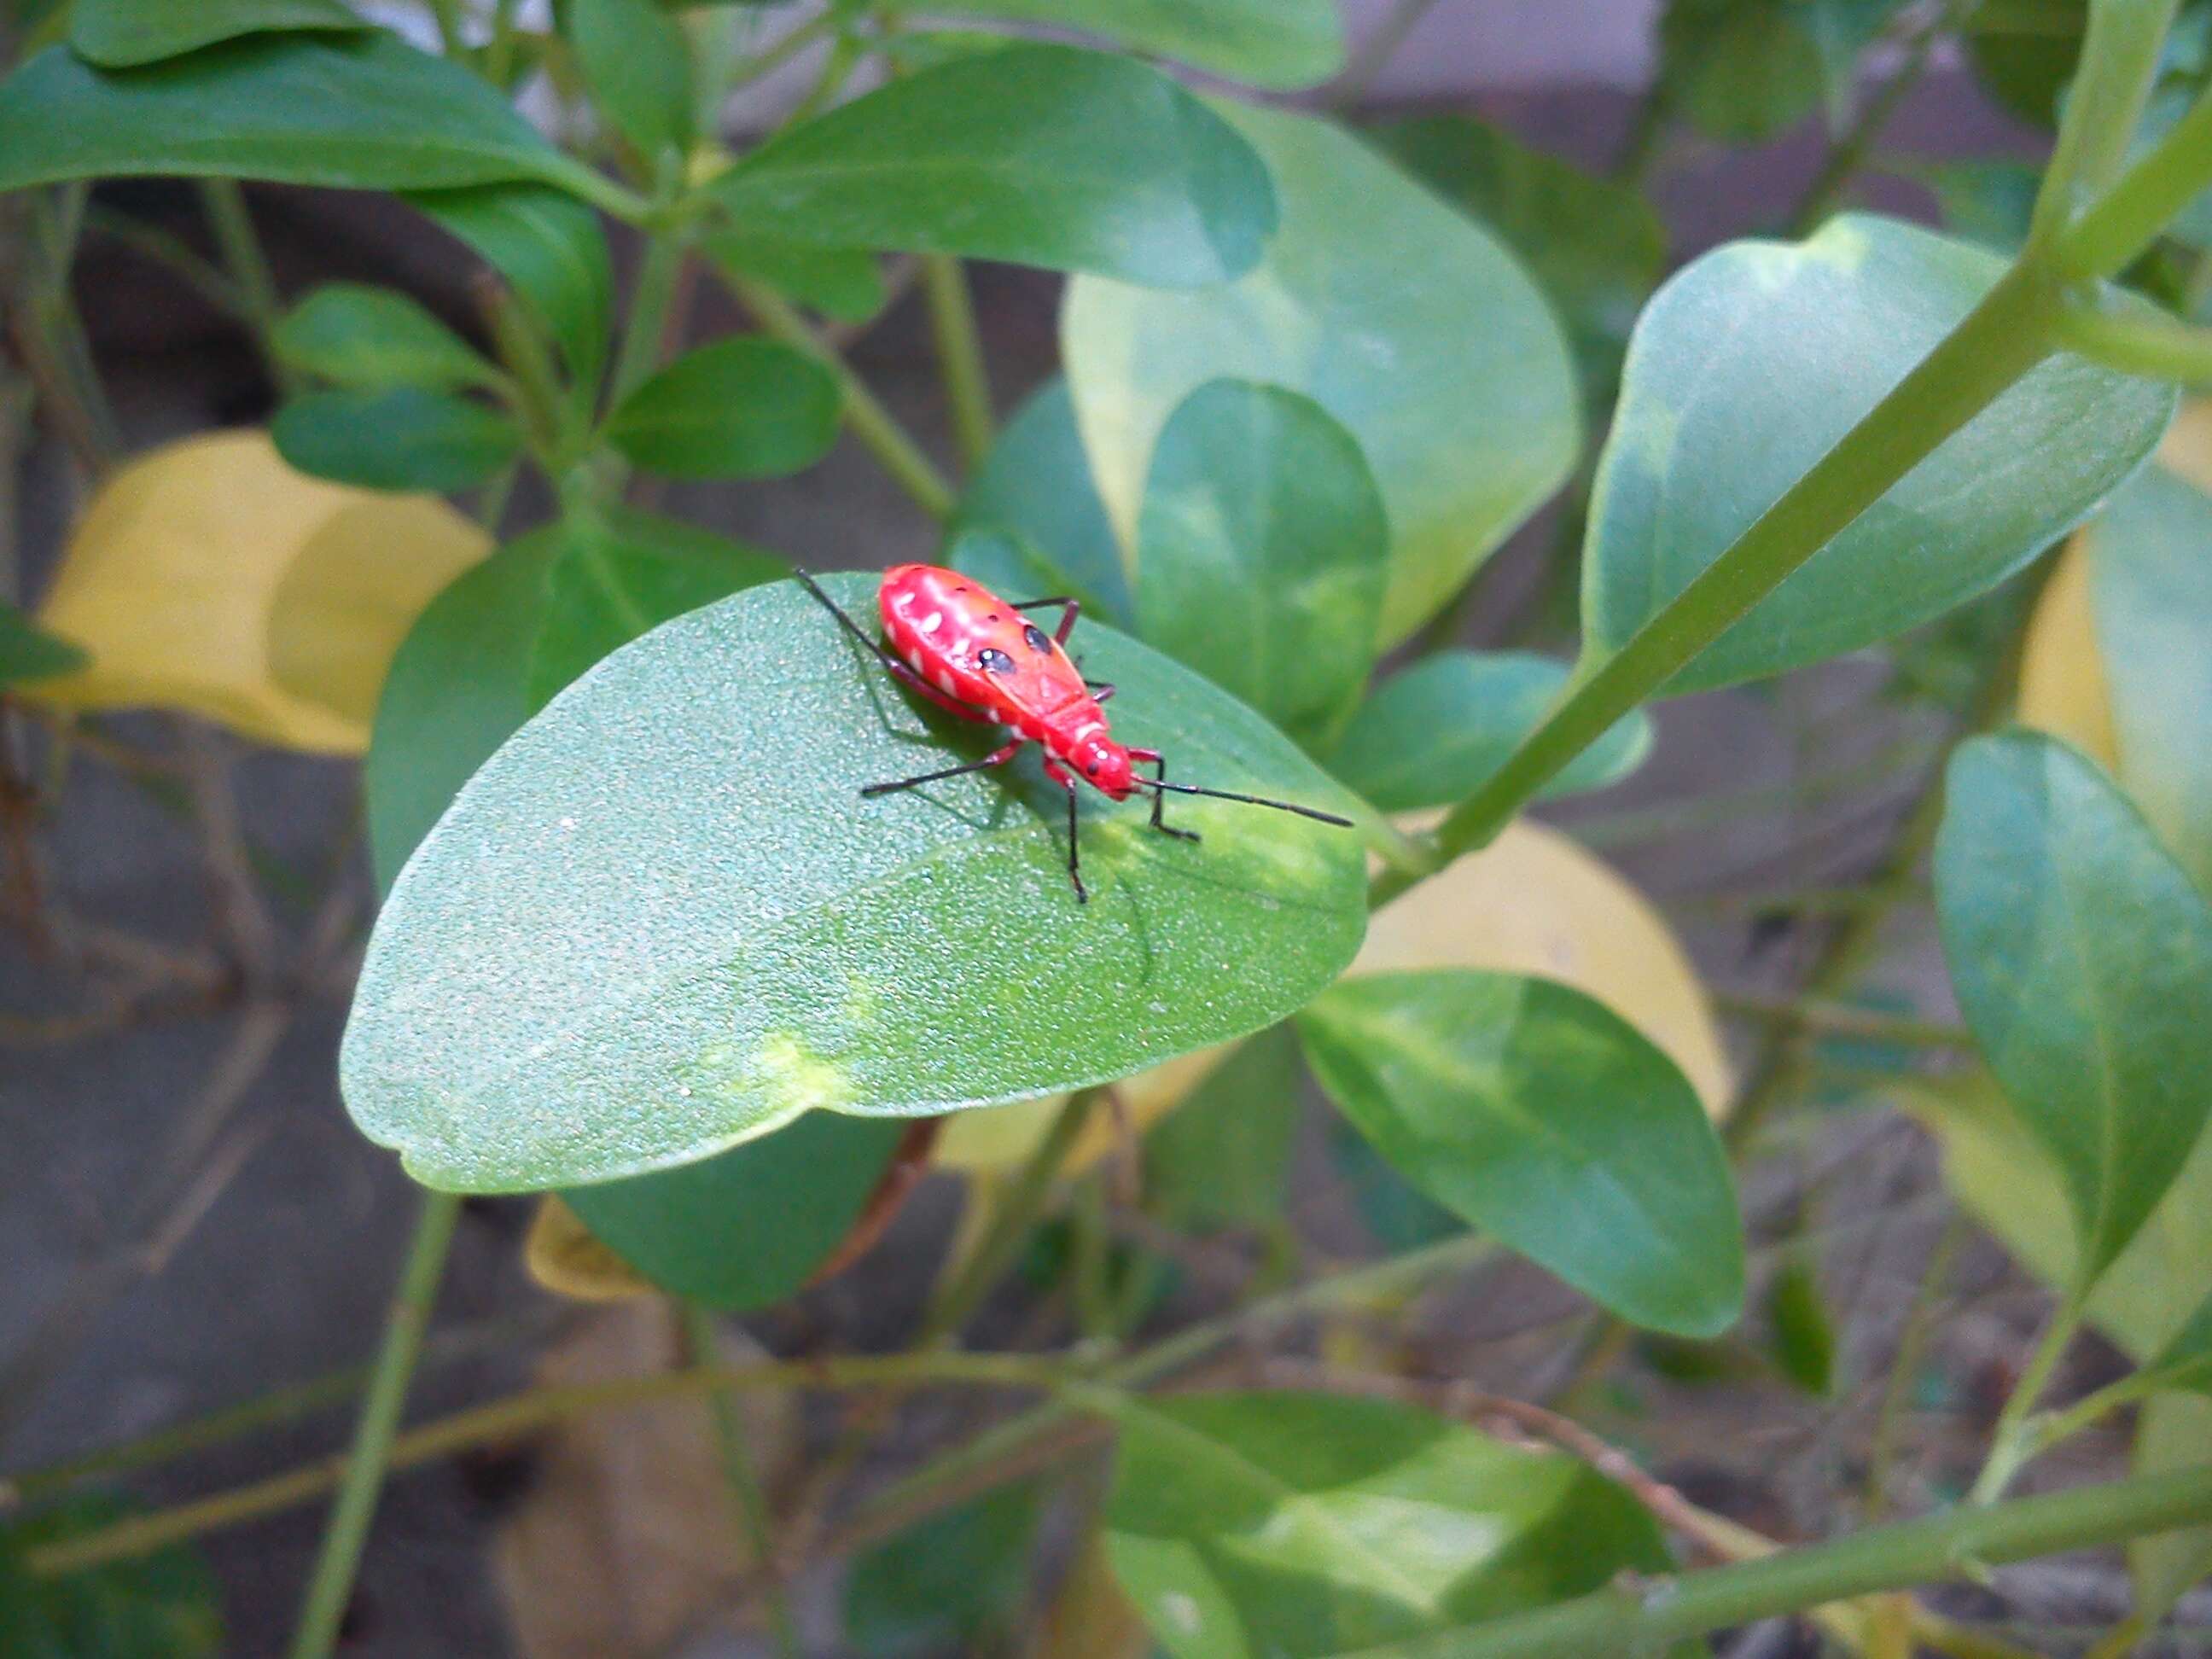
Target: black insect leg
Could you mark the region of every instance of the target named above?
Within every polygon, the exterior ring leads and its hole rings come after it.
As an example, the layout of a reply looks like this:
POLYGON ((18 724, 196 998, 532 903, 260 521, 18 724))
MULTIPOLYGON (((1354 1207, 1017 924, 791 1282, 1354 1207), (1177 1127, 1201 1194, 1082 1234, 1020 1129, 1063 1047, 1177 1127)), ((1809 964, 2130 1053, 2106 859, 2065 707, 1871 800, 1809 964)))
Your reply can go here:
POLYGON ((873 797, 1002 765, 1012 758, 1028 739, 1016 739, 976 761, 902 780, 866 786, 859 793, 864 797, 873 797))
POLYGON ((1088 893, 1079 872, 1079 864, 1077 781, 1075 776, 1048 757, 1043 769, 1050 779, 1066 791, 1068 807, 1067 833, 1068 836, 1067 869, 1079 903, 1087 903, 1088 893))
POLYGON ((1102 705, 1112 699, 1118 689, 1115 684, 1085 679, 1085 684, 1091 695, 1094 702, 1102 705))
MULTIPOLYGON (((1200 839, 1199 833, 1166 825, 1162 817, 1166 792, 1156 789, 1152 793, 1152 805, 1150 823, 1154 829, 1176 838, 1195 842, 1200 839)), ((1155 768, 1155 781, 1164 784, 1166 779, 1164 758, 1159 751, 1133 747, 1128 752, 1133 761, 1150 763, 1155 768)))
POLYGON ((1011 608, 1020 611, 1062 607, 1062 614, 1054 635, 1054 641, 1065 647, 1079 615, 1079 602, 1075 599, 1065 596, 1055 596, 1013 604, 1011 608))

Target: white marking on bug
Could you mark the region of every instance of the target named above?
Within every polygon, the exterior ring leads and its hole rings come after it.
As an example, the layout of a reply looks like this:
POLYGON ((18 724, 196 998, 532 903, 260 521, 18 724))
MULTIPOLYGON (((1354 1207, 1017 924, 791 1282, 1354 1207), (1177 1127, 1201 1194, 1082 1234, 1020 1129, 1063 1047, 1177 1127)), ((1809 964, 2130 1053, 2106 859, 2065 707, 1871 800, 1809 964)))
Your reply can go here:
POLYGON ((923 635, 933 635, 943 625, 944 615, 941 611, 933 611, 921 620, 917 626, 923 635))
POLYGON ((940 668, 934 676, 934 682, 937 687, 941 692, 950 695, 955 691, 955 684, 949 670, 940 668))

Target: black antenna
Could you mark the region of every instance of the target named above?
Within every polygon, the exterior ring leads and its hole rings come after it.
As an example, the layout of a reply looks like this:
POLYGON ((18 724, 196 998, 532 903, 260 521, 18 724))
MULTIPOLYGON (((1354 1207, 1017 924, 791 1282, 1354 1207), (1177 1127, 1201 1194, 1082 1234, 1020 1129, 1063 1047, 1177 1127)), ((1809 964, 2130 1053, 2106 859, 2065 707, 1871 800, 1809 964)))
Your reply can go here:
POLYGON ((1285 801, 1176 783, 1164 782, 1136 777, 1130 781, 1135 787, 1222 799, 1284 811, 1338 827, 1356 828, 1355 824, 1347 818, 1285 801))

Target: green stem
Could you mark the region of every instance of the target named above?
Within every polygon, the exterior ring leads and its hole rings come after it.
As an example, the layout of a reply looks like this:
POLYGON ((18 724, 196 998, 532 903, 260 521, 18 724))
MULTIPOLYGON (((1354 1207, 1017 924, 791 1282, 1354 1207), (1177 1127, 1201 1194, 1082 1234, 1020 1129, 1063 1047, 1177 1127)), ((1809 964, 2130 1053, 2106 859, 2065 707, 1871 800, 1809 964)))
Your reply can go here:
POLYGON ((1869 1443, 1865 1481, 1865 1516, 1869 1522, 1879 1519, 1890 1505, 1891 1481, 1911 1394, 1918 1385, 1921 1362, 1935 1329, 1952 1266, 1972 1231, 1961 1214, 1954 1209, 1929 1256, 1893 1356, 1869 1443))
POLYGON ((754 56, 732 67, 726 82, 732 90, 769 73, 801 52, 840 28, 842 21, 838 7, 833 5, 807 21, 798 26, 754 56))
POLYGON ((518 0, 496 0, 493 16, 491 38, 483 55, 483 75, 495 87, 506 91, 512 70, 517 36, 518 0))
POLYGON ((2080 1327, 2082 1313, 2080 1297, 2070 1296, 2055 1309, 2026 1368, 2008 1398, 1993 1431, 1991 1451, 1966 1501, 1984 1506, 2001 1498, 2014 1476, 2042 1449, 2033 1413, 2080 1327))
POLYGON ((2039 252, 2075 221, 2081 210, 2110 185, 2132 141, 2154 76, 2160 46, 2179 0, 2091 0, 2077 72, 2070 83, 2057 139, 2035 203, 2027 244, 2032 256, 2039 252))
POLYGON ((1902 101, 1925 76, 1937 40, 1947 32, 1948 13, 1932 21, 1914 39, 1897 70, 1863 106, 1847 133, 1830 149, 1821 167, 1790 217, 1788 234, 1793 237, 1807 236, 1831 215, 1902 101))
POLYGON ((212 178, 197 180, 195 184, 225 270, 230 276, 255 337, 256 346, 281 391, 293 391, 295 377, 273 349, 270 342, 282 315, 282 303, 241 186, 236 179, 212 178))
POLYGON ((330 1515, 290 1650, 292 1659, 323 1659, 334 1650, 394 1442, 406 1395, 439 1288, 462 1200, 458 1195, 426 1190, 405 1266, 362 1407, 342 1483, 330 1515))
POLYGON ((612 374, 609 396, 609 407, 616 407, 659 368, 664 338, 689 240, 675 231, 661 230, 647 234, 622 341, 612 374))
POLYGON ((1913 1048, 1970 1050, 1976 1045, 1972 1034, 1963 1026, 1892 1014, 1810 994, 1784 1002, 1717 992, 1713 1000, 1719 1011, 1794 1030, 1853 1037, 1913 1048))
POLYGON ((1390 12, 1379 22, 1328 94, 1328 107, 1337 112, 1350 112, 1365 99, 1378 77, 1420 21, 1435 5, 1437 0, 1398 0, 1390 12))
POLYGON ((992 447, 994 421, 987 368, 969 283, 962 263, 951 255, 927 254, 921 260, 921 276, 942 376, 962 456, 971 472, 981 465, 992 447))
POLYGON ((1895 483, 2048 354, 2054 299, 2037 273, 2018 266, 2000 281, 1964 320, 1686 587, 1612 654, 1580 665, 1564 699, 1477 793, 1454 811, 1438 833, 1445 861, 1483 845, 1565 765, 1648 697, 1857 518, 1895 483))
POLYGON ((218 309, 244 322, 254 320, 246 297, 228 276, 177 237, 137 218, 94 204, 87 209, 86 229, 101 234, 151 262, 161 264, 188 284, 218 309))
POLYGON ((779 294, 765 285, 719 269, 717 273, 735 297, 757 318, 769 334, 814 356, 838 380, 842 395, 842 417, 846 426, 925 512, 941 521, 951 517, 958 500, 953 487, 867 387, 843 357, 816 335, 798 312, 779 294))
POLYGON ((2101 198, 2069 227, 2056 234, 2051 257, 2054 269, 2066 278, 2085 282, 2112 276, 2130 264, 2184 208, 2212 183, 2212 91, 2207 91, 2167 134, 2129 168, 2101 198))
MULTIPOLYGON (((756 1566, 767 1568, 774 1559, 773 1527, 769 1508, 751 1455, 741 1407, 732 1389, 710 1387, 707 1396, 724 1473, 756 1566)), ((803 1650, 787 1590, 780 1574, 766 1574, 766 1598, 778 1651, 782 1659, 800 1659, 803 1650)), ((692 1365, 714 1369, 719 1360, 716 1321, 711 1310, 688 1302, 680 1305, 692 1365)))
POLYGON ((2067 347, 2082 356, 2127 374, 2199 384, 2212 380, 2212 330, 2191 325, 2170 316, 2140 307, 2088 302, 2066 307, 2057 318, 2057 337, 2067 347))
POLYGON ((1072 1095, 1000 1199, 987 1231, 950 1281, 940 1288, 923 1321, 915 1347, 926 1350, 948 1341, 957 1333, 1012 1264, 1042 1213, 1068 1153, 1084 1128, 1098 1091, 1086 1089, 1072 1095))
POLYGON ((457 60, 465 60, 466 49, 462 21, 460 0, 428 0, 428 8, 435 20, 445 55, 457 60))
POLYGON ((1669 1644, 1717 1630, 1822 1605, 1948 1578, 1979 1565, 1994 1565, 2168 1531, 2212 1519, 2212 1465, 1978 1508, 1961 1508, 1749 1561, 1694 1573, 1620 1581, 1589 1595, 1438 1634, 1370 1648, 1341 1659, 1525 1659, 1663 1651, 1669 1644))

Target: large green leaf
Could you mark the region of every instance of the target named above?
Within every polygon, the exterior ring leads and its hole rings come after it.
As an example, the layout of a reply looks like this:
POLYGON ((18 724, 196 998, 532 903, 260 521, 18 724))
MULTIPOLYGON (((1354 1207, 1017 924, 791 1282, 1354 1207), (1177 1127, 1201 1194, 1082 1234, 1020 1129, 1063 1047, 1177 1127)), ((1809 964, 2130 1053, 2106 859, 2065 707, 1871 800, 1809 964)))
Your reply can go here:
MULTIPOLYGON (((1364 866, 1358 837, 1287 815, 1219 802, 1178 803, 1177 819, 1206 835, 1198 846, 1152 833, 1141 803, 1084 802, 1082 842, 1091 903, 1079 908, 1065 873, 1066 796, 1022 766, 865 800, 858 788, 980 757, 996 738, 916 705, 796 586, 775 584, 690 613, 611 656, 516 734, 469 783, 395 885, 372 943, 342 1055, 342 1085, 356 1121, 428 1183, 480 1191, 575 1184, 697 1159, 819 1107, 870 1115, 918 1115, 1050 1093, 1108 1079, 1279 1020, 1341 971, 1364 930, 1364 866)), ((1265 721, 1165 659, 1101 627, 1078 632, 1090 672, 1120 684, 1122 734, 1170 752, 1178 778, 1363 812, 1265 721)), ((830 585, 849 611, 872 607, 876 580, 848 575, 830 585)))
POLYGON ((1283 223, 1259 266, 1235 283, 1191 294, 1163 294, 1091 276, 1072 283, 1062 312, 1062 348, 1077 416, 1102 499, 1125 547, 1135 545, 1142 495, 1161 433, 1188 395, 1208 380, 1232 377, 1280 386, 1312 398, 1356 438, 1382 491, 1393 532, 1390 573, 1377 641, 1393 644, 1418 627, 1566 477, 1580 446, 1577 396, 1566 345, 1539 291, 1498 241, 1350 134, 1321 119, 1227 105, 1223 111, 1258 149, 1274 175, 1283 223))
POLYGON ((1357 701, 1371 667, 1387 570, 1389 529, 1384 506, 1356 441, 1311 398, 1276 387, 1223 379, 1198 388, 1173 414, 1155 449, 1140 520, 1137 603, 1143 637, 1249 702, 1311 750, 1324 749, 1357 701))
POLYGON ((1032 1486, 1012 1484, 928 1518, 856 1557, 846 1584, 846 1632, 856 1650, 872 1656, 993 1651, 1012 1631, 1028 1585, 1039 1519, 1038 1493, 1032 1486))
POLYGON ((1967 743, 1953 759, 1934 868, 1943 945, 1962 1010, 2021 1121, 2062 1176, 2076 1227, 2076 1290, 2085 1290, 2125 1249, 2175 1179, 2212 1113, 2212 910, 2135 808, 2088 762, 2060 742, 2016 731, 1967 743))
POLYGON ((716 179, 708 189, 742 228, 808 245, 932 251, 1112 276, 1171 288, 1222 283, 1252 268, 1277 221, 1267 168, 1233 129, 1175 82, 1137 62, 1056 46, 1032 46, 953 62, 909 76, 778 135, 716 179))
POLYGON ((396 290, 347 283, 330 283, 314 289, 286 315, 275 330, 270 342, 279 355, 295 368, 338 385, 366 390, 413 386, 447 390, 484 386, 496 378, 491 365, 416 301, 396 290))
POLYGON ((540 326, 560 348, 588 401, 605 358, 611 331, 613 280, 609 251, 595 211, 571 196, 541 185, 520 183, 410 192, 407 201, 500 271, 540 326))
POLYGON ((105 1497, 86 1496, 70 1499, 0 1528, 0 1650, 13 1659, 214 1659, 226 1646, 217 1585, 201 1557, 186 1545, 173 1545, 143 1556, 57 1577, 33 1576, 19 1559, 31 1551, 113 1524, 130 1514, 124 1505, 105 1497))
POLYGON ((866 250, 814 247, 763 236, 740 228, 716 231, 701 239, 702 251, 725 270, 760 281, 836 319, 858 322, 875 316, 885 305, 886 292, 877 256, 866 250))
POLYGON ((220 41, 252 33, 288 31, 354 32, 370 27, 339 0, 76 0, 70 18, 70 46, 79 57, 106 68, 126 68, 175 57, 220 41))
POLYGON ((60 675, 82 667, 88 659, 82 649, 42 629, 12 605, 0 599, 0 688, 20 683, 60 675))
POLYGON ((2087 532, 2093 611, 2110 702, 2120 781, 2203 891, 2212 895, 2212 498, 2163 469, 2154 465, 2124 489, 2087 532))
POLYGON ((1087 612, 1117 627, 1134 628, 1134 607, 1117 543, 1093 483, 1065 380, 1056 377, 1033 394, 1002 429, 957 507, 949 562, 975 575, 1008 597, 1019 599, 1063 592, 1080 599, 1087 612), (1010 532, 988 550, 964 532, 979 527, 1010 532))
POLYGON ((544 611, 527 674, 528 712, 534 713, 600 659, 660 623, 732 593, 787 574, 787 564, 775 556, 688 524, 618 508, 602 520, 569 522, 562 528, 562 551, 547 573, 544 611))
POLYGON ((1608 400, 1637 313, 1665 270, 1666 231, 1650 200, 1632 186, 1588 173, 1543 151, 1526 147, 1504 129, 1466 116, 1426 117, 1385 126, 1370 136, 1403 167, 1492 230, 1529 270, 1567 326, 1587 390, 1595 400, 1608 400))
MULTIPOLYGON (((1328 760, 1335 775, 1382 811, 1396 812, 1452 804, 1474 793, 1534 726, 1570 678, 1566 665, 1531 653, 1449 651, 1427 655, 1384 682, 1356 712, 1328 760)), ((1654 733, 1648 715, 1639 710, 1625 718, 1572 761, 1540 792, 1542 798, 1601 788, 1635 770, 1650 753, 1654 733)))
POLYGON ((567 0, 567 32, 574 45, 577 66, 600 110, 649 163, 657 165, 668 152, 683 156, 692 146, 695 99, 689 46, 682 27, 649 0, 567 0))
POLYGON ((635 390, 610 416, 605 430, 608 441, 636 465, 663 476, 689 479, 771 477, 798 471, 819 459, 836 441, 842 403, 840 385, 817 358, 779 342, 739 336, 702 346, 682 356, 635 390))
POLYGON ((232 175, 292 183, 366 189, 449 186, 527 178, 570 188, 596 188, 596 176, 552 146, 482 80, 457 64, 420 52, 381 31, 354 36, 256 34, 135 70, 100 70, 59 46, 34 56, 0 86, 0 191, 71 179, 137 174, 232 175))
POLYGON ((925 0, 915 9, 937 15, 1056 25, 1091 31, 1139 52, 1173 58, 1223 76, 1273 88, 1292 89, 1316 85, 1334 75, 1344 63, 1344 33, 1337 0, 925 0))
MULTIPOLYGON (((2005 269, 1998 256, 1917 228, 1868 216, 1844 216, 1802 244, 1735 243, 1705 256, 1668 282, 1646 310, 1631 343, 1620 408, 1597 473, 1584 565, 1583 611, 1590 652, 1613 652, 1678 594, 1954 326, 2005 269)), ((2035 368, 1925 460, 1668 683, 1674 693, 1753 678, 1875 644, 1938 616, 1995 586, 2092 511, 2151 452, 2175 407, 2172 389, 2059 355, 2035 368)))
POLYGON ((644 1276, 674 1295, 724 1310, 744 1311, 773 1306, 794 1293, 840 1243, 862 1211, 907 1128, 901 1121, 817 1111, 769 1134, 695 1164, 619 1181, 564 1189, 562 1196, 594 1235, 644 1276))
POLYGON ((1132 1405, 1120 1415, 1121 1439, 1105 1519, 1111 1568, 1160 1643, 1177 1659, 1319 1659, 1532 1607, 1601 1587, 1624 1571, 1668 1571, 1673 1565, 1656 1523, 1636 1499, 1577 1460, 1509 1446, 1435 1414, 1398 1404, 1329 1394, 1207 1394, 1132 1405))
POLYGON ((1486 971, 1435 970, 1359 976, 1330 988, 1298 1017, 1310 1064, 1322 1087, 1386 1157, 1428 1194, 1632 1322, 1681 1335, 1711 1336, 1735 1322, 1745 1292, 1742 1231, 1726 1161, 1694 1089, 1662 1051, 1597 1001, 1563 984, 1486 971))
POLYGON ((271 425, 271 437, 286 462, 301 472, 374 489, 450 492, 482 483, 520 457, 522 433, 506 414, 469 399, 413 386, 392 386, 380 390, 313 392, 292 399, 279 410, 271 425))

